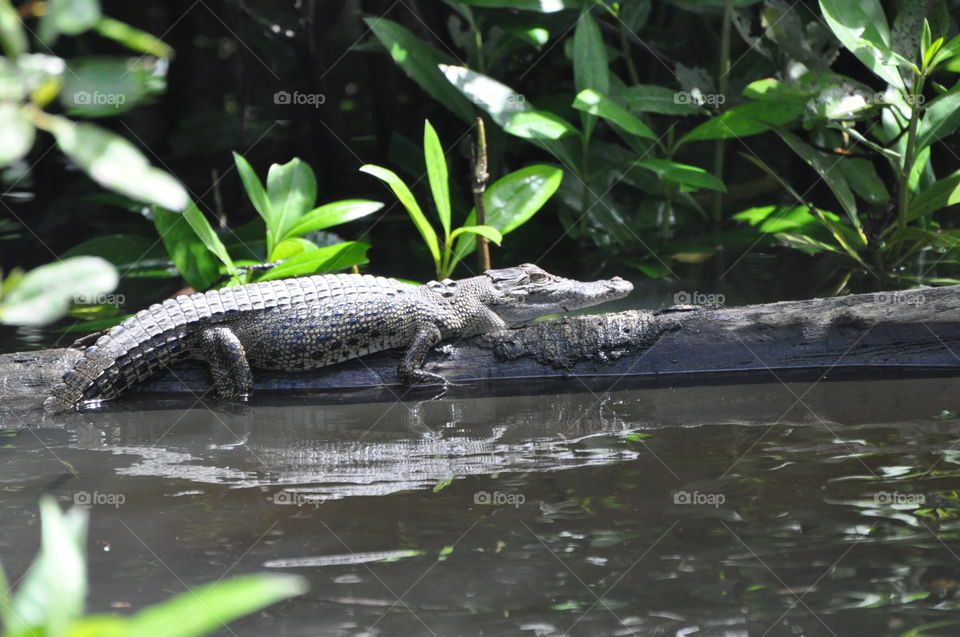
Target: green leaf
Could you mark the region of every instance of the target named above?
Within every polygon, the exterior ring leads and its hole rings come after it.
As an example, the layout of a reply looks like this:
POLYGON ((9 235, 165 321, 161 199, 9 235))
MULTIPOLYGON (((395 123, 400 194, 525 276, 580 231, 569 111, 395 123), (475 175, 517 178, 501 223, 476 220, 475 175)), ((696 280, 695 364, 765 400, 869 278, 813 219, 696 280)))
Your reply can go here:
POLYGON ((302 216, 314 207, 317 196, 316 179, 312 168, 297 157, 285 164, 273 164, 269 169, 266 188, 271 218, 265 219, 267 227, 268 252, 272 252, 272 248, 302 216))
POLYGON ((124 635, 128 637, 199 637, 215 631, 229 622, 282 600, 303 594, 308 588, 305 580, 299 576, 267 574, 242 576, 202 586, 197 586, 166 601, 152 606, 131 617, 124 635))
POLYGON ((249 199, 258 213, 265 223, 269 223, 273 215, 271 210, 270 201, 262 184, 251 165, 243 156, 236 152, 233 152, 233 157, 245 190, 249 199))
MULTIPOLYGON (((489 114, 494 121, 507 131, 516 113, 537 110, 526 98, 509 87, 487 76, 459 66, 439 65, 447 80, 475 104, 489 114)), ((552 154, 565 165, 572 166, 577 164, 573 154, 563 141, 533 137, 531 141, 552 154)), ((517 130, 521 137, 535 132, 530 129, 519 125, 517 130)))
POLYGON ((216 259, 185 220, 183 214, 171 212, 159 206, 152 209, 154 223, 166 249, 168 254, 186 282, 197 291, 207 290, 221 277, 216 259))
POLYGON ((425 162, 430 186, 434 201, 444 233, 444 237, 450 237, 451 219, 451 209, 448 172, 446 160, 442 146, 435 130, 428 120, 425 120, 423 145, 425 162))
POLYGON ((60 257, 65 259, 76 256, 96 256, 104 259, 119 268, 127 268, 132 267, 142 259, 156 256, 153 247, 160 247, 155 240, 140 235, 122 234, 114 234, 94 238, 77 245, 63 253, 60 257))
POLYGON ((865 65, 878 76, 899 89, 903 89, 903 83, 896 61, 899 57, 892 50, 888 23, 879 0, 860 0, 853 2, 846 0, 820 0, 821 11, 827 24, 842 44, 856 56, 865 65))
POLYGON ((174 52, 172 48, 161 40, 146 32, 114 19, 103 16, 96 24, 94 28, 102 36, 113 40, 135 51, 163 59, 169 59, 173 57, 174 52))
POLYGON ((572 8, 577 8, 582 5, 582 0, 460 0, 461 4, 473 6, 504 8, 514 10, 518 10, 535 11, 543 13, 553 13, 572 8))
POLYGON ((101 17, 101 12, 99 0, 48 0, 45 13, 40 21, 38 29, 38 36, 46 45, 51 46, 55 43, 60 34, 73 35, 78 35, 95 26, 101 17))
POLYGON ((164 82, 156 77, 150 64, 146 60, 108 57, 70 59, 67 72, 63 76, 63 88, 58 97, 68 113, 88 117, 111 116, 128 111, 150 96, 160 92, 164 89, 164 82))
POLYGON ((453 231, 451 235, 451 243, 459 236, 465 233, 483 236, 499 246, 502 242, 503 238, 501 232, 489 225, 471 225, 469 226, 462 226, 453 231))
POLYGON ((188 205, 189 198, 185 189, 175 178, 163 171, 152 167, 142 153, 126 139, 92 124, 76 124, 62 117, 50 116, 51 130, 61 150, 95 181, 105 187, 140 201, 157 205, 172 210, 181 211, 188 205))
POLYGON ((960 84, 957 84, 948 92, 931 101, 926 108, 917 130, 916 145, 918 150, 929 146, 935 142, 940 141, 955 132, 960 123, 960 84))
POLYGON ((460 92, 453 88, 440 71, 437 65, 449 61, 441 54, 423 42, 422 38, 414 34, 399 24, 388 19, 370 17, 363 20, 405 73, 430 95, 467 123, 473 123, 475 117, 473 108, 460 92))
POLYGON ((690 102, 676 90, 657 85, 639 84, 627 88, 622 91, 621 95, 631 109, 635 111, 672 115, 685 115, 700 114, 706 112, 701 106, 690 102))
POLYGON ((5 635, 42 635, 50 637, 66 634, 72 622, 82 613, 86 594, 85 542, 88 516, 84 510, 76 508, 64 514, 51 496, 45 494, 40 501, 41 533, 41 549, 20 584, 4 617, 5 635))
POLYGON ((855 158, 844 158, 838 163, 841 171, 854 192, 870 204, 879 205, 887 203, 891 197, 887 187, 877 173, 874 164, 867 159, 855 158))
POLYGON ((645 123, 625 109, 597 91, 588 89, 580 92, 576 97, 573 106, 578 109, 603 118, 619 126, 631 134, 650 139, 656 140, 657 136, 645 123))
POLYGON ((805 108, 804 104, 785 102, 750 102, 731 108, 696 127, 684 136, 677 144, 679 146, 690 141, 739 138, 764 132, 776 125, 784 125, 802 116, 805 108))
MULTIPOLYGON (((563 171, 555 167, 541 164, 526 167, 505 176, 490 185, 484 194, 485 224, 499 230, 504 236, 528 221, 550 198, 557 190, 563 178, 563 171)), ((460 260, 476 248, 476 239, 472 235, 466 234, 458 241, 454 249, 455 262, 460 260)), ((471 226, 476 225, 476 210, 471 210, 464 225, 471 226)))
POLYGON ((960 170, 948 176, 938 180, 926 189, 916 195, 909 204, 907 216, 908 220, 914 220, 918 218, 925 217, 944 208, 960 203, 960 170))
POLYGON ((368 263, 366 253, 370 248, 369 244, 357 242, 344 242, 339 244, 317 248, 303 252, 268 271, 258 278, 258 282, 291 277, 324 273, 338 271, 356 265, 368 263))
MULTIPOLYGON (((809 234, 812 229, 822 229, 822 224, 818 218, 812 214, 806 206, 775 206, 771 205, 746 209, 732 216, 733 220, 748 223, 760 232, 767 234, 772 234, 790 231, 801 231, 805 234, 809 234)), ((825 210, 817 209, 820 215, 835 222, 840 219, 836 214, 825 210)))
POLYGON ((857 212, 856 200, 838 164, 845 159, 824 154, 810 146, 791 133, 778 127, 775 131, 804 161, 816 171, 837 198, 860 237, 865 246, 868 242, 863 232, 857 212))
POLYGON ((635 165, 645 168, 654 172, 662 179, 684 186, 700 189, 708 189, 726 192, 726 187, 721 180, 705 170, 699 167, 678 163, 663 159, 646 159, 637 161, 635 165))
MULTIPOLYGON (((609 93, 610 81, 607 55, 600 30, 589 9, 584 8, 576 26, 573 43, 573 57, 574 85, 579 94, 589 89, 603 95, 609 93)), ((589 139, 596 121, 596 116, 588 112, 582 113, 582 123, 585 137, 589 139)))
POLYGON ((0 0, 0 42, 7 57, 13 59, 28 51, 28 43, 24 26, 16 9, 10 4, 10 0, 0 0))
POLYGON ((525 139, 542 140, 556 140, 571 134, 577 134, 578 130, 560 116, 548 111, 529 110, 514 113, 503 129, 508 133, 525 139))
POLYGON ((76 298, 94 298, 114 291, 119 279, 116 269, 108 262, 98 257, 80 256, 38 267, 25 275, 16 286, 6 293, 0 306, 0 322, 7 324, 26 325, 43 325, 51 323, 66 314, 71 302, 76 298))
POLYGON ((384 204, 376 201, 356 199, 332 202, 313 209, 302 216, 287 232, 285 238, 299 236, 313 231, 322 230, 358 219, 371 214, 381 209, 384 204))
POLYGON ((413 194, 400 177, 388 169, 378 166, 368 164, 361 167, 360 171, 374 176, 384 182, 393 190, 399 201, 403 204, 425 242, 435 263, 440 264, 441 257, 437 235, 422 211, 413 194))
POLYGON ((232 276, 236 273, 236 268, 224 245, 205 216, 197 207, 192 200, 182 214, 191 228, 210 253, 217 257, 226 267, 227 273, 232 276))
POLYGON ((295 237, 282 240, 275 247, 273 251, 269 256, 269 261, 278 261, 287 260, 304 252, 311 251, 319 247, 313 242, 300 237, 295 237))
POLYGON ((28 120, 20 104, 9 102, 0 102, 0 167, 7 166, 20 159, 32 148, 35 137, 35 129, 33 124, 28 120))

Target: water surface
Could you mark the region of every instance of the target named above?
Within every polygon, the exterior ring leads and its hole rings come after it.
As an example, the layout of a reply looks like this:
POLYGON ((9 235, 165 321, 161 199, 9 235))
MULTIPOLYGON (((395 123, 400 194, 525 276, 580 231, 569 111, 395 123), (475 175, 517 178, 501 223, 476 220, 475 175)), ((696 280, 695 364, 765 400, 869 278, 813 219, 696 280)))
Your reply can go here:
POLYGON ((275 635, 901 635, 921 625, 948 622, 927 635, 960 635, 958 522, 960 378, 741 385, 344 405, 263 396, 241 409, 195 400, 153 400, 41 421, 8 422, 0 447, 0 556, 12 578, 20 577, 39 543, 37 500, 42 493, 90 504, 90 612, 130 612, 202 583, 242 573, 272 571, 300 573, 309 579, 311 592, 230 625, 219 634, 275 635))

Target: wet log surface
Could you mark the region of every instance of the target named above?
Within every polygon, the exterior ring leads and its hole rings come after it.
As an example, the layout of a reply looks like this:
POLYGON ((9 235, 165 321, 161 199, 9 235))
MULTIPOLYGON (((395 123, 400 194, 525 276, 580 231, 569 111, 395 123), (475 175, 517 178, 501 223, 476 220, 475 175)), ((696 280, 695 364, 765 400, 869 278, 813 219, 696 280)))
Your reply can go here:
MULTIPOLYGON (((951 374, 960 371, 960 285, 904 292, 856 295, 728 308, 686 308, 579 316, 539 323, 531 326, 442 344, 432 353, 424 367, 456 383, 448 393, 466 396, 586 390, 596 391, 652 384, 661 386, 826 377, 854 378, 951 374)), ((396 384, 395 370, 401 354, 396 350, 310 372, 255 372, 255 397, 274 401, 284 393, 305 392, 323 396, 325 402, 361 402, 422 397, 438 391, 435 387, 402 388, 396 384)), ((0 355, 0 397, 6 410, 34 409, 81 353, 74 349, 54 349, 0 355)), ((194 399, 210 395, 210 380, 204 365, 186 361, 136 389, 127 400, 116 401, 118 409, 136 408, 136 399, 157 391, 194 399)))

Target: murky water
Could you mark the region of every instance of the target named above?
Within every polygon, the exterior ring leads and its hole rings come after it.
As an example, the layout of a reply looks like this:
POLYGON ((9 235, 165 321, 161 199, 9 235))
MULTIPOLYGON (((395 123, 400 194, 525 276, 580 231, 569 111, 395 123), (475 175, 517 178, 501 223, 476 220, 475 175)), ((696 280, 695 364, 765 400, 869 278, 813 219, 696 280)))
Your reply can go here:
POLYGON ((139 403, 135 412, 120 405, 44 423, 13 422, 0 440, 0 556, 13 579, 22 574, 40 541, 36 504, 41 493, 91 504, 89 611, 130 612, 199 584, 242 573, 280 570, 307 576, 311 592, 230 625, 235 635, 807 635, 902 635, 922 625, 947 622, 924 635, 960 635, 958 512, 960 481, 960 378, 744 385, 330 406, 261 397, 250 408, 230 409, 191 401, 139 403))

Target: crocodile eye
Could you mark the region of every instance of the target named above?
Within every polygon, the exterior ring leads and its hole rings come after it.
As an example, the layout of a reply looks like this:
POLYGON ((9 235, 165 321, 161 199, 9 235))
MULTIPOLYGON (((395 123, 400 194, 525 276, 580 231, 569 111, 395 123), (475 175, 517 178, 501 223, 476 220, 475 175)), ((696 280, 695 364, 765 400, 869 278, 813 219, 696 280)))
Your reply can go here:
POLYGON ((540 283, 546 281, 548 277, 547 273, 541 272, 532 272, 529 276, 529 281, 532 283, 540 283))

